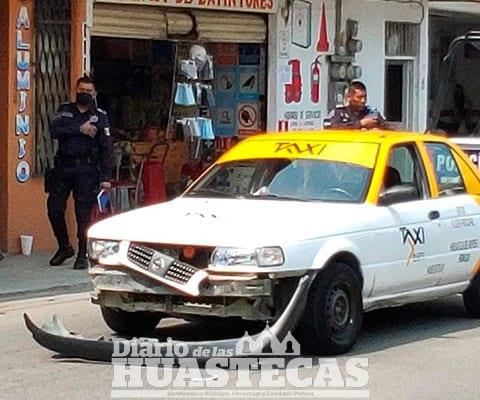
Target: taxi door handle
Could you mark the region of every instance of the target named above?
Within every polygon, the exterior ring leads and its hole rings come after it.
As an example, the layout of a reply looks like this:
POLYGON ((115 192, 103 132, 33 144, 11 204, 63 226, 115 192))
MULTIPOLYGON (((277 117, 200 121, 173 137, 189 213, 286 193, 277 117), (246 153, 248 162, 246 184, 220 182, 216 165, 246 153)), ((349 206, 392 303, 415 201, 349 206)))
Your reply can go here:
POLYGON ((440 216, 440 215, 439 211, 435 210, 428 212, 428 217, 430 220, 434 220, 439 218, 440 216))

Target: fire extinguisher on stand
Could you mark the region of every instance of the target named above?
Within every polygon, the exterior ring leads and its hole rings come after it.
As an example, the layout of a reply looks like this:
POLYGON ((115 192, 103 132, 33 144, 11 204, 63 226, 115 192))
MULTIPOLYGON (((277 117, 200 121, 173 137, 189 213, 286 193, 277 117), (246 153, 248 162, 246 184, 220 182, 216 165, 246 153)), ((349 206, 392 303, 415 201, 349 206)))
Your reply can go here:
POLYGON ((164 142, 158 142, 152 146, 143 163, 143 169, 141 172, 141 177, 143 185, 144 194, 143 203, 145 205, 149 205, 161 202, 166 201, 166 196, 165 165, 165 161, 169 147, 168 143, 164 142), (164 146, 162 157, 154 157, 154 149, 160 146, 164 146))
POLYGON ((319 57, 317 57, 314 61, 311 66, 311 99, 312 103, 319 103, 320 99, 320 82, 321 62, 319 61, 319 57))

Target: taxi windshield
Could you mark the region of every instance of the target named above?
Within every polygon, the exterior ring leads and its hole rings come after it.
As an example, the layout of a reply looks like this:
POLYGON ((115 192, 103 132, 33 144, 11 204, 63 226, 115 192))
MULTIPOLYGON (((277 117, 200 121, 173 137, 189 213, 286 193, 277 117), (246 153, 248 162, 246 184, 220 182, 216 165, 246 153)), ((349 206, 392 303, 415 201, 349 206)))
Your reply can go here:
POLYGON ((199 181, 186 192, 184 196, 263 199, 309 201, 347 202, 354 203, 363 202, 369 185, 372 169, 365 166, 336 161, 312 159, 271 158, 234 161, 217 164, 199 181))

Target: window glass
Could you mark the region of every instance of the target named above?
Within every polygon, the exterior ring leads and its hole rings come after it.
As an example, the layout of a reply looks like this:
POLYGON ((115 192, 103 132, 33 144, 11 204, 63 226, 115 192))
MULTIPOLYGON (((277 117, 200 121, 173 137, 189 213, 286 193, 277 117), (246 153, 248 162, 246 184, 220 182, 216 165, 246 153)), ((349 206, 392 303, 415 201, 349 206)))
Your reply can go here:
POLYGON ((457 193, 461 193, 465 192, 465 186, 457 164, 449 147, 442 143, 426 143, 427 151, 435 173, 440 195, 451 195, 457 193))
POLYGON ((186 196, 214 196, 252 198, 259 199, 265 198, 282 200, 287 199, 306 201, 321 201, 360 202, 364 200, 370 181, 372 169, 362 166, 334 161, 303 159, 279 159, 262 159, 234 161, 216 165, 207 175, 187 192, 186 196))
POLYGON ((414 184, 414 166, 415 162, 408 148, 404 146, 393 148, 391 155, 389 159, 389 165, 395 168, 399 173, 401 177, 402 183, 407 183, 414 184))
POLYGON ((383 191, 395 185, 407 185, 412 187, 415 189, 416 195, 412 197, 412 200, 423 198, 425 193, 429 193, 423 166, 415 149, 415 145, 410 144, 408 145, 400 146, 393 148, 390 154, 386 171, 385 170, 383 185, 383 191))

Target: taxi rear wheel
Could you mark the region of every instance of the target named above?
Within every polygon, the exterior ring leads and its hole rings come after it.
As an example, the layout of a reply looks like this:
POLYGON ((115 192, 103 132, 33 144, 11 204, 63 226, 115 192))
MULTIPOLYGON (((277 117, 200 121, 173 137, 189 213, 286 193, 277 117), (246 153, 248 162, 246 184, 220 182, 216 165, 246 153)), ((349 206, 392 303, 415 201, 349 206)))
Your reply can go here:
POLYGON ((310 289, 304 314, 297 329, 297 336, 302 344, 302 348, 314 354, 330 355, 343 353, 351 349, 357 340, 361 327, 363 314, 361 281, 358 275, 349 265, 342 263, 334 263, 318 274, 310 289))
POLYGON ((463 297, 464 305, 467 311, 471 316, 476 318, 480 318, 480 274, 477 274, 472 281, 469 287, 463 293, 463 297))
POLYGON ((137 335, 154 332, 153 331, 160 321, 161 317, 161 313, 140 311, 134 312, 127 312, 120 309, 102 306, 101 307, 101 312, 104 320, 108 327, 119 334, 128 335, 137 335))

